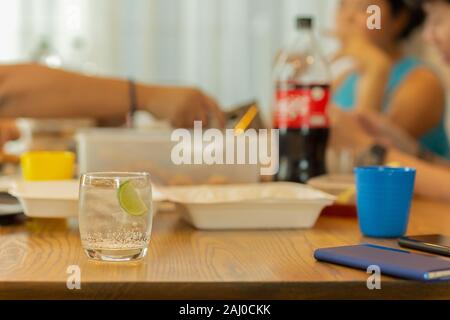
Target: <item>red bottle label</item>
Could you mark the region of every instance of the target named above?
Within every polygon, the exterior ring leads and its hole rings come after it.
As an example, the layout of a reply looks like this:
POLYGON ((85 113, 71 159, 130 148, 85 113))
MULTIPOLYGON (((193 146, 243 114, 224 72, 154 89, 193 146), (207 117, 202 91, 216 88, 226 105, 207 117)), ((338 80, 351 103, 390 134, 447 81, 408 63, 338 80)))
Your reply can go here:
POLYGON ((310 85, 306 86, 295 86, 285 89, 278 88, 275 99, 276 103, 274 117, 274 128, 287 128, 296 129, 304 127, 315 128, 325 128, 329 127, 329 118, 327 112, 327 108, 330 97, 330 89, 329 85, 310 85))

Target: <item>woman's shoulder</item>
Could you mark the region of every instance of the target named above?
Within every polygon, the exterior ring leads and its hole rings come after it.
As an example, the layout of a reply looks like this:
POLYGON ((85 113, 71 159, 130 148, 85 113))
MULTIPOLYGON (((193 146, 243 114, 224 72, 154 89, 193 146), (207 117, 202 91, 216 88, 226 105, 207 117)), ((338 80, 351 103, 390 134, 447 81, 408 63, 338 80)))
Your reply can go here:
POLYGON ((396 65, 401 66, 413 66, 411 67, 418 66, 426 64, 425 63, 422 59, 416 56, 406 55, 398 61, 396 65))
POLYGON ((389 97, 389 102, 388 111, 390 118, 415 137, 420 137, 426 134, 432 129, 438 127, 443 118, 445 103, 445 90, 439 78, 426 63, 415 62, 414 67, 408 69, 401 81, 394 87, 390 87, 393 89, 389 97))
POLYGON ((401 81, 404 78, 417 69, 425 68, 427 67, 425 63, 420 59, 416 57, 412 56, 406 56, 396 62, 392 67, 391 74, 391 80, 401 81))
POLYGON ((410 82, 417 83, 421 83, 427 86, 441 86, 441 80, 433 68, 426 62, 421 59, 416 57, 408 56, 401 60, 393 69, 397 69, 397 72, 404 72, 404 78, 410 82))
POLYGON ((417 107, 422 104, 428 110, 433 109, 440 114, 443 110, 445 106, 445 88, 440 78, 428 64, 414 57, 414 67, 409 69, 395 87, 395 91, 391 97, 391 101, 402 101, 404 104, 417 107))
POLYGON ((442 87, 440 78, 430 65, 426 62, 419 58, 412 56, 406 56, 395 64, 392 69, 391 74, 389 87, 405 87, 414 86, 418 85, 424 87, 437 87, 441 88, 442 87))

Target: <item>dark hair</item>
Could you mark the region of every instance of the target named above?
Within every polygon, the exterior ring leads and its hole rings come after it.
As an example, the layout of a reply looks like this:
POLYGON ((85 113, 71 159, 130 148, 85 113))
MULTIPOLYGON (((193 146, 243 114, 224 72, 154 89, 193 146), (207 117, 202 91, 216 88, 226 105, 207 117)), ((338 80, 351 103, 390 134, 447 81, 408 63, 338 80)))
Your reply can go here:
POLYGON ((425 19, 425 13, 422 8, 422 6, 413 4, 412 1, 404 0, 389 0, 387 1, 391 9, 394 17, 399 15, 404 12, 406 12, 409 18, 408 22, 402 31, 398 36, 399 39, 404 39, 408 38, 413 31, 417 28, 421 26, 425 19))

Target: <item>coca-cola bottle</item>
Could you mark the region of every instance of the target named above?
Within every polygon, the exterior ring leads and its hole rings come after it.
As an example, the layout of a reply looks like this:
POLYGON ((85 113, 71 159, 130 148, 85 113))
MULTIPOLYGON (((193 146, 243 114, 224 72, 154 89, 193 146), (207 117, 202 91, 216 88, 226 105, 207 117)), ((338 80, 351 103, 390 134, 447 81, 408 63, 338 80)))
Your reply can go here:
POLYGON ((288 181, 305 183, 311 178, 326 173, 325 158, 326 149, 329 133, 329 119, 327 113, 327 107, 330 96, 330 78, 329 66, 321 53, 313 31, 313 19, 309 17, 298 17, 296 22, 298 34, 294 43, 281 52, 278 57, 274 68, 275 100, 273 123, 274 127, 280 130, 279 151, 280 156, 279 171, 275 178, 278 181, 288 181))

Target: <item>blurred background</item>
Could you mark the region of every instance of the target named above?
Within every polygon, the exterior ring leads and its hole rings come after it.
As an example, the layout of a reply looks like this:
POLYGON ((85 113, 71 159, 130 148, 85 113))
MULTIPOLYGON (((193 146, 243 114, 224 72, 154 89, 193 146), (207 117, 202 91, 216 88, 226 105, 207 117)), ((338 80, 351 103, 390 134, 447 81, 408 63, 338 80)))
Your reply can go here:
MULTIPOLYGON (((293 36, 295 29, 295 17, 299 14, 309 14, 318 18, 318 25, 324 29, 331 26, 334 8, 338 1, 332 0, 183 0, 17 0, 12 1, 0 0, 0 63, 44 59, 49 64, 92 74, 127 77, 133 77, 141 81, 167 84, 196 85, 217 98, 224 107, 233 105, 256 98, 261 103, 263 110, 267 110, 271 99, 270 80, 273 60, 276 53, 293 36)), ((331 41, 327 41, 325 47, 329 51, 333 45, 331 41)))
MULTIPOLYGON (((290 41, 295 31, 295 18, 298 14, 315 16, 319 31, 333 28, 336 0, 112 0, 0 0, 0 63, 39 61, 54 66, 96 75, 131 77, 144 82, 198 86, 217 99, 226 108, 255 98, 259 102, 264 115, 268 117, 272 96, 271 87, 271 74, 274 56, 279 49, 290 41)), ((412 42, 410 50, 432 62, 433 56, 426 52, 419 39, 412 42)), ((335 49, 336 43, 318 32, 323 50, 327 55, 335 49)))

